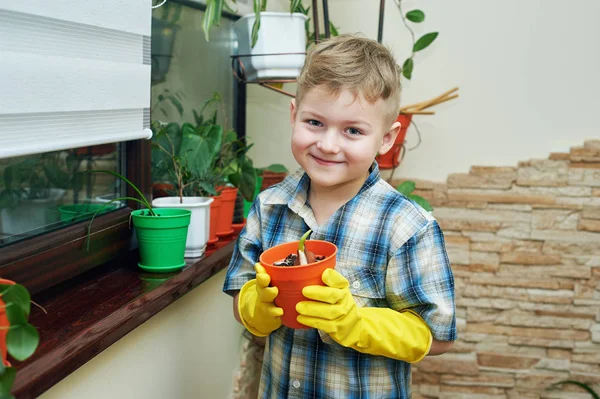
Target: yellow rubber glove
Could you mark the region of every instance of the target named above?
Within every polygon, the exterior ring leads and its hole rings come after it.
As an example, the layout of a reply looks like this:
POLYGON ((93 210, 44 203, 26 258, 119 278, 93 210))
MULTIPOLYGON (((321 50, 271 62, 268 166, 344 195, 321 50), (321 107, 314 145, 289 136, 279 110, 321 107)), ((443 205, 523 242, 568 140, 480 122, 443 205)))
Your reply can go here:
POLYGON ((268 286, 271 279, 264 268, 259 263, 255 264, 256 278, 247 282, 242 288, 238 297, 238 311, 241 319, 244 325, 253 335, 263 337, 267 336, 282 325, 281 318, 283 314, 283 310, 274 304, 274 300, 278 294, 278 288, 268 286))
POLYGON ((432 341, 432 335, 427 325, 417 314, 410 311, 399 312, 388 308, 371 308, 367 307, 359 308, 356 304, 349 289, 349 281, 333 269, 326 269, 321 277, 326 286, 308 286, 303 289, 302 294, 313 301, 303 301, 297 304, 296 309, 300 315, 296 319, 304 325, 324 331, 334 340, 343 346, 351 348, 363 353, 383 356, 412 363, 421 360, 429 352, 432 341))

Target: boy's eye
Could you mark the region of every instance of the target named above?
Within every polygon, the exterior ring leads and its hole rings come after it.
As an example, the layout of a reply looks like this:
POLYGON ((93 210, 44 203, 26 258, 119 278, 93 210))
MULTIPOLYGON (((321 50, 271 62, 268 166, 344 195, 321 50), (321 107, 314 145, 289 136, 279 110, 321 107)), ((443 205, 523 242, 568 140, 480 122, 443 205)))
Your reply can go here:
POLYGON ((362 132, 359 130, 355 128, 348 128, 347 131, 350 135, 360 135, 362 132))
POLYGON ((311 119, 307 121, 308 124, 312 126, 318 127, 322 126, 322 123, 316 120, 312 119, 311 119))

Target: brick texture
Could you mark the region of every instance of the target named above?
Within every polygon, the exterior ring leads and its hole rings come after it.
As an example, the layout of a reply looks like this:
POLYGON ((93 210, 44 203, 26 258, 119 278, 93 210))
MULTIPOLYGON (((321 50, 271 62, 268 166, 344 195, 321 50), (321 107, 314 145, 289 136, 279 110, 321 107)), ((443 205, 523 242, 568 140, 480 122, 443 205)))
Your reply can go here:
POLYGON ((451 352, 438 357, 428 357, 413 367, 413 390, 415 398, 570 398, 589 397, 579 388, 570 385, 548 390, 553 383, 567 379, 590 383, 600 393, 600 140, 590 140, 566 153, 552 153, 547 159, 523 161, 516 167, 473 166, 468 173, 450 175, 445 183, 417 181, 417 193, 430 201, 447 238, 447 246, 455 277, 459 338, 451 352))

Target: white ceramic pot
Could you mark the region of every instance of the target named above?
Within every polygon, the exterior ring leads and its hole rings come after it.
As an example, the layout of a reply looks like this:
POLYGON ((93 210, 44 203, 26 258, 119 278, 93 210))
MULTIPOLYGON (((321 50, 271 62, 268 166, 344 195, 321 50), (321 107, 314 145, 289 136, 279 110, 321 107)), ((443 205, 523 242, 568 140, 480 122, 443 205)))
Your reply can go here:
MULTIPOLYGON (((308 18, 301 13, 277 12, 262 12, 258 39, 255 47, 251 49, 251 33, 255 18, 254 14, 245 15, 234 23, 234 30, 237 36, 238 46, 238 55, 259 54, 294 53, 306 53, 306 41, 305 22, 308 18)), ((276 55, 244 57, 239 57, 245 68, 247 80, 252 81, 268 79, 293 79, 298 76, 305 60, 305 55, 301 54, 287 55, 276 55)))
POLYGON ((163 197, 152 200, 152 206, 159 208, 178 208, 190 210, 192 212, 191 217, 186 244, 185 257, 199 257, 204 254, 207 242, 209 238, 210 220, 210 205, 213 201, 213 198, 205 197, 183 197, 183 203, 180 203, 180 197, 163 197))

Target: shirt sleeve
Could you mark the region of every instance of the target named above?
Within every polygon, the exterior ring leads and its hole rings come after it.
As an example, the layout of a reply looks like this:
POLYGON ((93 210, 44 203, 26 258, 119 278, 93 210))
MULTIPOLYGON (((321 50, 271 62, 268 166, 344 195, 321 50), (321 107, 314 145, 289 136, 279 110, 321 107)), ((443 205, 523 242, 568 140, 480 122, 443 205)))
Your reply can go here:
POLYGON ((386 276, 386 299, 390 307, 395 310, 409 309, 419 314, 425 321, 431 330, 434 339, 442 341, 456 341, 456 324, 454 282, 452 271, 446 251, 443 234, 436 220, 432 218, 415 234, 402 245, 392 257, 388 265, 386 276))
POLYGON ((242 287, 247 282, 256 276, 254 265, 258 261, 259 257, 262 252, 262 245, 260 223, 259 201, 257 198, 253 204, 248 215, 245 226, 237 240, 233 250, 232 257, 226 273, 223 291, 228 294, 234 296, 242 287))

